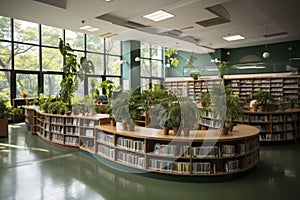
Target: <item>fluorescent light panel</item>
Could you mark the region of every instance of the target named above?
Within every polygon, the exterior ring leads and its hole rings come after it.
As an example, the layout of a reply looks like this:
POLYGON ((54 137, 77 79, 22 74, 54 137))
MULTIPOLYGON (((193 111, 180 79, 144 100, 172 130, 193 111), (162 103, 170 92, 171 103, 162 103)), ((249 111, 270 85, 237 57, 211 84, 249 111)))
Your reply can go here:
POLYGON ((248 65, 250 66, 239 66, 235 68, 240 69, 263 69, 267 67, 263 66, 258 66, 252 65, 254 66, 248 65))
POLYGON ((222 38, 227 41, 231 41, 242 40, 246 38, 240 35, 229 35, 231 36, 226 36, 222 38))
POLYGON ((88 25, 86 25, 79 28, 82 30, 86 30, 92 32, 99 30, 99 28, 88 25))
POLYGON ((159 10, 157 11, 156 11, 152 13, 145 15, 143 17, 156 22, 159 21, 160 21, 176 16, 172 14, 164 11, 163 10, 159 10))

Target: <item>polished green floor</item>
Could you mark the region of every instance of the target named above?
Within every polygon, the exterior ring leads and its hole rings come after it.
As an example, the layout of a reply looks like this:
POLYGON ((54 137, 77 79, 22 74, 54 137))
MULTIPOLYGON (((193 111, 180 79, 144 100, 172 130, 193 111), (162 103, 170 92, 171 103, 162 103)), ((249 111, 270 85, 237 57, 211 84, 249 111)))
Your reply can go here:
POLYGON ((198 199, 211 200, 215 199, 220 200, 234 199, 245 200, 271 199, 272 200, 278 199, 300 200, 300 161, 300 143, 284 145, 266 146, 261 146, 260 161, 256 169, 251 173, 232 181, 211 183, 184 183, 159 180, 122 172, 112 169, 102 164, 92 157, 86 155, 79 151, 64 149, 51 145, 45 143, 35 136, 30 135, 26 133, 24 124, 14 124, 10 126, 10 135, 9 139, 0 139, 0 200, 21 200, 72 199, 96 200, 103 199, 112 199, 121 200, 125 199, 136 200, 141 200, 145 199, 152 200, 168 199, 177 200, 189 200, 198 199))

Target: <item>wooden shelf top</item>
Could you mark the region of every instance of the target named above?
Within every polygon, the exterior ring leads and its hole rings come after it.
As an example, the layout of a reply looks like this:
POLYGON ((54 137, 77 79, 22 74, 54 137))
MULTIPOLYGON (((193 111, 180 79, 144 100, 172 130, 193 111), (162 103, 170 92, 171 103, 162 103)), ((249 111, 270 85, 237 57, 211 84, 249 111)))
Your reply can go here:
POLYGON ((192 130, 189 136, 174 136, 171 130, 168 136, 163 134, 161 129, 147 128, 143 127, 135 126, 135 131, 123 131, 121 130, 117 131, 117 128, 112 126, 108 124, 104 124, 99 126, 96 126, 96 128, 112 133, 116 133, 119 135, 144 139, 164 140, 168 141, 172 140, 177 141, 201 141, 199 142, 206 141, 231 141, 245 139, 257 136, 259 133, 259 129, 253 126, 245 125, 239 125, 235 126, 232 132, 227 135, 221 135, 220 130, 192 130))
POLYGON ((244 113, 249 114, 285 114, 292 113, 296 113, 300 112, 300 109, 287 109, 283 111, 278 110, 272 111, 258 111, 244 110, 244 113))

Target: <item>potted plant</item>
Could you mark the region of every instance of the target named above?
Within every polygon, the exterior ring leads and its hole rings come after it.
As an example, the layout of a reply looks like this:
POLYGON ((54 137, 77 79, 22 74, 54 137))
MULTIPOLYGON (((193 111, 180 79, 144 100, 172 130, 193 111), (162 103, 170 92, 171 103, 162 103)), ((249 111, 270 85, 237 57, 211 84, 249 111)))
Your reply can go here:
POLYGON ((116 98, 111 101, 111 113, 114 117, 117 122, 120 122, 125 125, 123 125, 123 130, 127 130, 127 122, 131 119, 129 109, 129 102, 133 93, 130 89, 130 91, 124 91, 117 96, 116 98))
POLYGON ((9 101, 4 99, 4 98, 0 96, 0 125, 1 123, 0 130, 0 137, 8 137, 8 118, 14 115, 13 110, 13 109, 9 103, 9 101))
POLYGON ((70 107, 71 107, 72 99, 75 91, 77 90, 78 86, 78 82, 84 80, 86 74, 94 71, 94 67, 92 62, 86 59, 86 57, 82 57, 80 58, 80 62, 78 63, 77 59, 77 55, 75 55, 73 50, 68 43, 65 45, 62 40, 63 39, 59 39, 59 48, 60 52, 64 59, 65 63, 62 70, 64 74, 63 78, 60 84, 61 88, 59 93, 60 95, 60 99, 70 107))
POLYGON ((266 91, 259 91, 257 92, 253 95, 253 96, 255 100, 257 100, 258 103, 260 108, 261 108, 261 111, 269 111, 271 106, 273 102, 273 98, 271 93, 266 91))
POLYGON ((191 77, 195 80, 199 80, 198 79, 200 76, 200 74, 198 73, 191 73, 190 76, 191 77))
POLYGON ((170 119, 169 122, 169 126, 172 127, 174 135, 176 136, 180 134, 180 130, 179 128, 181 124, 181 110, 180 105, 178 101, 171 101, 168 110, 168 119, 170 119))
POLYGON ((181 119, 183 123, 183 128, 184 136, 188 136, 191 129, 198 129, 199 121, 199 116, 200 112, 198 107, 196 105, 190 98, 186 97, 181 97, 179 100, 179 102, 181 110, 181 119))
MULTIPOLYGON (((113 81, 109 80, 105 80, 98 84, 98 87, 103 88, 105 91, 108 101, 111 101, 112 100, 112 96, 114 91, 120 89, 120 86, 117 87, 114 83, 113 81)), ((99 91, 98 92, 99 94, 99 91)))
POLYGON ((199 101, 202 107, 205 108, 211 106, 211 101, 210 94, 208 93, 201 93, 201 97, 200 97, 199 101))
POLYGON ((228 67, 229 62, 227 61, 221 61, 219 65, 218 64, 219 76, 221 78, 223 78, 224 75, 226 70, 228 67))
POLYGON ((27 91, 22 91, 22 96, 25 100, 26 99, 28 94, 27 91))
POLYGON ((211 94, 212 106, 211 111, 212 109, 213 116, 214 118, 219 119, 221 131, 222 136, 223 135, 227 135, 229 130, 233 130, 232 129, 234 125, 234 121, 239 118, 240 115, 242 114, 243 108, 240 102, 239 98, 231 95, 231 90, 227 89, 226 91, 223 84, 216 84, 215 86, 214 84, 211 94))

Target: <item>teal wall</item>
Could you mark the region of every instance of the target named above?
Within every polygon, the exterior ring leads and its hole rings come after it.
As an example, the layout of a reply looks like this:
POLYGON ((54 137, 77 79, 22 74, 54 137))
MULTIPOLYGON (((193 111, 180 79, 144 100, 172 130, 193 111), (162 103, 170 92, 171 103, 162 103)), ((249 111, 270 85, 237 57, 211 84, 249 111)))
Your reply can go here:
POLYGON ((135 61, 135 57, 140 57, 140 42, 131 40, 130 41, 126 41, 122 43, 122 59, 127 61, 126 62, 122 67, 123 74, 122 78, 123 84, 122 83, 123 87, 124 88, 126 84, 124 83, 128 83, 128 88, 133 89, 140 87, 140 62, 135 61))
POLYGON ((215 63, 211 63, 211 59, 218 58, 224 61, 229 61, 230 65, 241 64, 240 59, 248 55, 255 55, 259 57, 266 67, 265 69, 253 69, 243 70, 235 69, 231 68, 227 69, 226 74, 238 74, 259 73, 286 72, 286 65, 290 64, 295 67, 300 67, 299 61, 295 61, 289 62, 290 58, 300 57, 300 41, 293 41, 289 42, 280 43, 272 44, 267 44, 267 50, 270 52, 271 56, 266 59, 262 57, 262 53, 266 50, 266 45, 253 46, 240 48, 230 49, 218 49, 212 54, 195 54, 191 52, 178 51, 177 58, 179 61, 178 67, 172 67, 166 69, 166 77, 189 76, 190 72, 193 71, 198 72, 202 75, 216 75, 219 73, 216 71, 207 71, 207 66, 215 67, 215 63), (193 54, 197 59, 193 64, 192 68, 187 68, 188 58, 193 54), (293 49, 288 49, 291 47, 293 49))

